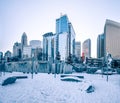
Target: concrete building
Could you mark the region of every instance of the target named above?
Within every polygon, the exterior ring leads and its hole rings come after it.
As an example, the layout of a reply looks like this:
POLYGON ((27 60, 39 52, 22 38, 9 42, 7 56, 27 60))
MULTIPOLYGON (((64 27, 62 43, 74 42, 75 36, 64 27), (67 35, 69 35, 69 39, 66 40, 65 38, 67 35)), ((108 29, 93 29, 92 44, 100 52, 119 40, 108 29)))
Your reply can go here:
POLYGON ((97 58, 105 57, 104 56, 104 34, 100 34, 99 36, 98 34, 97 41, 97 58))
POLYGON ((113 58, 118 59, 120 59, 120 39, 119 41, 120 37, 120 23, 110 20, 107 19, 105 25, 104 29, 104 33, 105 39, 104 38, 105 46, 104 45, 105 53, 106 56, 106 52, 107 53, 111 54, 113 58))
POLYGON ((78 58, 82 57, 81 56, 81 42, 75 42, 75 56, 78 58))
POLYGON ((44 34, 43 37, 43 48, 44 60, 49 60, 51 58, 55 59, 54 58, 54 49, 55 45, 54 47, 55 41, 56 38, 54 37, 56 37, 55 34, 54 34, 51 32, 44 34))
POLYGON ((60 18, 56 19, 56 55, 58 51, 59 52, 61 57, 62 58, 60 59, 65 61, 66 60, 68 56, 72 54, 73 56, 75 53, 75 34, 72 24, 70 23, 68 18, 67 15, 62 15, 60 18))
POLYGON ((92 40, 88 39, 84 41, 83 44, 82 48, 82 52, 86 58, 87 57, 90 58, 91 56, 91 41, 92 40))

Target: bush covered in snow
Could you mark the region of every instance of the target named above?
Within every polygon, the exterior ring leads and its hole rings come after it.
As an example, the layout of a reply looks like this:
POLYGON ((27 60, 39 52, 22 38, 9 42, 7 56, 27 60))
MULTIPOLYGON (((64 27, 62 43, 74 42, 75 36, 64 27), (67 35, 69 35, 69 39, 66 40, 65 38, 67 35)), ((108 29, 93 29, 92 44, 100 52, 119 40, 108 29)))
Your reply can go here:
POLYGON ((120 68, 117 68, 117 73, 120 74, 120 68))
POLYGON ((94 74, 97 70, 97 68, 93 67, 89 68, 88 67, 86 72, 92 74, 94 74))
POLYGON ((73 66, 73 69, 77 72, 81 72, 86 71, 86 67, 84 66, 79 66, 75 65, 77 66, 73 66))

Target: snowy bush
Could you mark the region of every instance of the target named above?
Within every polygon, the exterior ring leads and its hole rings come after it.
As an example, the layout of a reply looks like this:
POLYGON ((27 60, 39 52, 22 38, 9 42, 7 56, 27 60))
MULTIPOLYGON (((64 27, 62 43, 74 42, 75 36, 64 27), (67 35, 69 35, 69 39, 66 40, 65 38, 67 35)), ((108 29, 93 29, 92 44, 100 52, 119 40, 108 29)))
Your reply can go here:
POLYGON ((120 74, 120 68, 117 68, 117 73, 120 74))
POLYGON ((77 67, 73 66, 73 69, 77 72, 81 72, 86 71, 86 68, 84 67, 77 67))
POLYGON ((86 70, 87 73, 94 74, 97 70, 97 68, 87 68, 87 72, 86 70))

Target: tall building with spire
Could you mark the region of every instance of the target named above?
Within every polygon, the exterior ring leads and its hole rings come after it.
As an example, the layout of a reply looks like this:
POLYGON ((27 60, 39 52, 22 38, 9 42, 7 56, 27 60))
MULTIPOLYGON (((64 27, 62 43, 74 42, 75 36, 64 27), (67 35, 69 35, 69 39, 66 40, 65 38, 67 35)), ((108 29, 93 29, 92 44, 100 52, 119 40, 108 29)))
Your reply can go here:
MULTIPOLYGON (((22 58, 30 57, 25 55, 28 55, 26 54, 27 52, 25 51, 29 51, 29 48, 27 42, 27 36, 25 32, 24 32, 21 38, 21 42, 22 54, 22 58)), ((30 53, 29 52, 29 54, 30 54, 30 53)))
POLYGON ((21 39, 22 51, 23 49, 24 48, 22 47, 27 46, 27 36, 25 32, 24 32, 21 39))

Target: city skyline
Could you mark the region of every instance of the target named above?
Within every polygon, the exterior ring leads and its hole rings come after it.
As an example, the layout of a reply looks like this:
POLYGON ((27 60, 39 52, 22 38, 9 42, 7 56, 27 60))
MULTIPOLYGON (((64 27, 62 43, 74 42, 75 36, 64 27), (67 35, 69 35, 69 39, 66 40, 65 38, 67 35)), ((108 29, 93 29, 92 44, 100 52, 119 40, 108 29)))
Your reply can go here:
POLYGON ((5 52, 8 50, 12 51, 12 48, 15 42, 20 42, 21 36, 25 31, 28 37, 28 41, 33 40, 43 40, 42 35, 48 32, 52 32, 55 33, 55 20, 61 16, 59 15, 66 14, 67 14, 70 20, 73 25, 76 35, 76 41, 81 41, 82 44, 86 39, 90 38, 91 40, 91 50, 92 54, 91 55, 92 57, 96 57, 97 45, 97 35, 103 33, 106 19, 110 19, 119 22, 120 13, 119 15, 118 12, 120 8, 119 6, 120 2, 116 0, 115 1, 109 0, 102 0, 98 2, 99 1, 93 0, 89 1, 77 0, 73 1, 65 0, 67 1, 61 0, 56 1, 54 0, 50 1, 46 0, 44 1, 40 0, 31 1, 33 0, 20 0, 22 1, 14 0, 10 0, 12 1, 6 0, 1 0, 0 3, 0 14, 1 12, 0 21, 0 51, 5 52))

